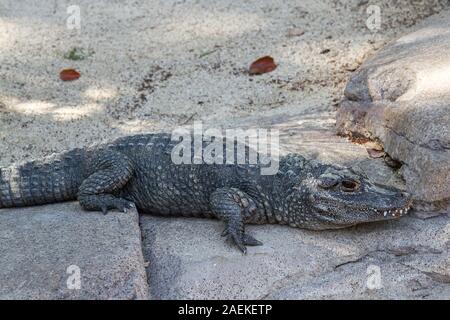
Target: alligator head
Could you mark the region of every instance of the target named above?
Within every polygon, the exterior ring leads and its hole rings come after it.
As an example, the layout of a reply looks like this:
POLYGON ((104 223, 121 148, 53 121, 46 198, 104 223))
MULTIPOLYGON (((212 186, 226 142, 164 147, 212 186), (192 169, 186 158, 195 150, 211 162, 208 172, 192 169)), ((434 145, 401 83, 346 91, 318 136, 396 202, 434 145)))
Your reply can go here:
POLYGON ((342 228, 362 223, 394 219, 407 214, 411 205, 411 199, 409 194, 395 188, 376 184, 372 182, 364 175, 349 168, 328 165, 324 165, 314 161, 306 163, 303 158, 302 163, 303 169, 297 174, 290 175, 291 182, 287 194, 287 203, 290 225, 316 230, 342 228))

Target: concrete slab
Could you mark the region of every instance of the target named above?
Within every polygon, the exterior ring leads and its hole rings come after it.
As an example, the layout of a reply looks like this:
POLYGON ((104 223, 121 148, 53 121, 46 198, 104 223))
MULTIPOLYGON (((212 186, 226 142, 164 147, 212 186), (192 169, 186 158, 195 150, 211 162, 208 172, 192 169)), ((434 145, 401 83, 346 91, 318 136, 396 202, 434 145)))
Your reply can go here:
POLYGON ((315 232, 275 225, 253 226, 246 227, 248 233, 263 242, 263 246, 249 248, 246 256, 219 236, 224 226, 221 222, 207 219, 165 218, 141 215, 141 223, 143 234, 144 255, 150 263, 147 271, 152 297, 159 299, 356 299, 450 299, 450 273, 449 262, 450 216, 444 215, 426 220, 408 217, 395 221, 362 225, 351 229, 315 232))
POLYGON ((105 216, 100 213, 82 211, 77 203, 65 203, 53 205, 0 210, 0 299, 148 299, 148 291, 141 247, 141 238, 137 212, 132 210, 127 213, 111 212, 105 216))

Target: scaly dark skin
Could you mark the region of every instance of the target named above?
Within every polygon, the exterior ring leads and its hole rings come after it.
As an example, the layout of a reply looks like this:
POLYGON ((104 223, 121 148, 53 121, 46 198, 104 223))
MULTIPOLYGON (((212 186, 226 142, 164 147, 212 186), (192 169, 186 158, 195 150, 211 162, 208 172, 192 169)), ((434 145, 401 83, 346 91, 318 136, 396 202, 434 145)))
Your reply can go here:
POLYGON ((28 206, 66 201, 77 199, 85 210, 106 212, 111 209, 123 211, 134 206, 142 213, 170 216, 217 218, 225 222, 224 235, 237 245, 241 251, 246 252, 246 246, 261 245, 259 241, 245 233, 245 224, 285 224, 295 227, 316 230, 343 228, 363 223, 397 218, 407 213, 411 202, 409 196, 399 190, 374 184, 364 176, 350 169, 309 161, 297 154, 291 154, 280 159, 279 170, 275 175, 261 175, 259 165, 187 164, 174 164, 171 159, 171 152, 178 141, 172 141, 169 134, 149 134, 121 138, 111 143, 80 149, 75 149, 35 161, 0 169, 0 208, 28 206))

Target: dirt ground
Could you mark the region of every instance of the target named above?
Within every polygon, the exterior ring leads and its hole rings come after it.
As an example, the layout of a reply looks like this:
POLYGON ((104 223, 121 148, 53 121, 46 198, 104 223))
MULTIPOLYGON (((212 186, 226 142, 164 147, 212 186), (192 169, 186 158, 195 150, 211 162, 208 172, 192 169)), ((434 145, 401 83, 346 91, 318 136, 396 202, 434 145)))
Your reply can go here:
POLYGON ((229 0, 161 1, 77 1, 80 11, 80 29, 70 29, 68 9, 73 1, 29 1, 3 0, 0 5, 0 165, 6 165, 14 161, 31 159, 50 153, 132 133, 168 130, 200 120, 213 125, 233 126, 263 123, 258 119, 296 119, 295 126, 306 129, 317 124, 332 132, 335 108, 341 97, 348 76, 369 56, 389 41, 413 26, 415 22, 441 10, 449 1, 315 1, 233 1, 229 0), (247 71, 251 62, 264 55, 271 55, 278 65, 276 71, 258 76, 250 76, 247 71), (373 32, 366 27, 368 5, 379 5, 381 14, 381 27, 373 32), (76 68, 82 75, 77 81, 64 82, 59 79, 59 71, 65 68, 76 68), (72 60, 66 57, 73 48, 79 48, 87 54, 84 60, 72 60))

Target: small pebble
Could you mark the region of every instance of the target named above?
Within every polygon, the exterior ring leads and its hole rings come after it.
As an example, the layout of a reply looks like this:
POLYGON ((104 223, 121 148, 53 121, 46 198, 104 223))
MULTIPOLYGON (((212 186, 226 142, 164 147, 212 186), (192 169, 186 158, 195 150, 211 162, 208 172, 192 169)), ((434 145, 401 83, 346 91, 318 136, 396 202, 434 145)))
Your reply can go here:
POLYGON ((288 30, 287 35, 289 37, 295 37, 303 35, 306 32, 302 29, 298 28, 292 28, 288 30))

